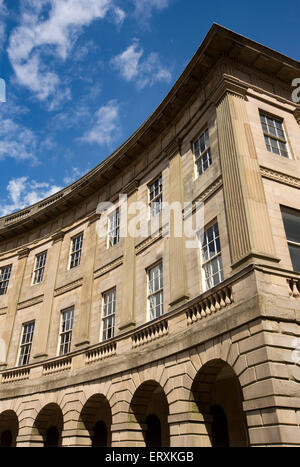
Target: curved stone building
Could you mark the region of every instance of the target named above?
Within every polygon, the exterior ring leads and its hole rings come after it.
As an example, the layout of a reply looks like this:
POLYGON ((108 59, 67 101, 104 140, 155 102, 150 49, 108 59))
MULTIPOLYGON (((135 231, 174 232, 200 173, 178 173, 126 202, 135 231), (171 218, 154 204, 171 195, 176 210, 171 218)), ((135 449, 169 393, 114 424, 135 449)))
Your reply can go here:
POLYGON ((219 26, 213 25, 199 49, 162 103, 142 126, 116 151, 85 176, 60 192, 34 205, 0 220, 0 446, 263 446, 300 444, 300 105, 292 100, 292 81, 300 76, 300 63, 219 26), (123 231, 136 223, 136 206, 142 206, 135 236, 123 231), (171 206, 169 220, 164 217, 164 205, 171 206), (194 225, 195 240, 189 235, 194 225), (110 202, 105 212, 102 202, 110 202))

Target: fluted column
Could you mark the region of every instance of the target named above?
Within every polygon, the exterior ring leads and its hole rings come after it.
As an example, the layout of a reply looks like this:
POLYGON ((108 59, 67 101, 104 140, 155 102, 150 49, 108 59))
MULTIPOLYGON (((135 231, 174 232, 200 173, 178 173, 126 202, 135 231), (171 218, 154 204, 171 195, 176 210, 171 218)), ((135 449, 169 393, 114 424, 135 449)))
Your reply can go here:
POLYGON ((275 251, 269 216, 267 208, 265 195, 252 133, 247 113, 245 95, 246 89, 227 89, 223 82, 223 94, 217 103, 217 114, 219 143, 225 202, 228 230, 231 253, 232 267, 240 265, 241 261, 249 260, 251 261, 255 258, 266 261, 278 261, 275 257, 275 251))
POLYGON ((38 320, 37 320, 34 340, 33 355, 35 359, 44 358, 48 357, 48 350, 49 332, 53 305, 54 293, 57 278, 58 268, 64 234, 61 230, 52 236, 52 245, 48 250, 46 264, 46 282, 44 290, 44 297, 43 306, 38 320))

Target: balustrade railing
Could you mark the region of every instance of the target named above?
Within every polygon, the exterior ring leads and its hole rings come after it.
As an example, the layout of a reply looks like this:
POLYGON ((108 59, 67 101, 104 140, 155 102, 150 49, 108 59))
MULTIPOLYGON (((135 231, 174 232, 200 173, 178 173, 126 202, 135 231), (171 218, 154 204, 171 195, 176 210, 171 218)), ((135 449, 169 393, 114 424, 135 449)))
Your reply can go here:
POLYGON ((289 287, 289 295, 295 298, 299 298, 300 296, 300 279, 296 278, 287 279, 287 280, 289 287))
POLYGON ((164 319, 145 328, 134 333, 132 337, 132 349, 146 344, 154 341, 168 335, 168 320, 164 319))
POLYGON ((43 365, 43 375, 48 375, 64 371, 71 369, 72 363, 72 357, 67 357, 65 358, 48 362, 43 365))
POLYGON ((190 325, 211 315, 232 304, 233 303, 232 286, 229 286, 221 288, 207 297, 202 299, 199 296, 199 301, 193 304, 186 312, 187 320, 187 324, 190 325))
POLYGON ((15 382, 24 380, 29 379, 30 373, 30 368, 21 368, 19 369, 15 369, 10 371, 6 371, 2 373, 2 384, 15 382))
POLYGON ((109 343, 105 345, 102 345, 98 347, 91 349, 86 352, 86 364, 88 364, 96 362, 110 357, 116 354, 116 350, 117 346, 116 342, 112 342, 114 343, 109 343))

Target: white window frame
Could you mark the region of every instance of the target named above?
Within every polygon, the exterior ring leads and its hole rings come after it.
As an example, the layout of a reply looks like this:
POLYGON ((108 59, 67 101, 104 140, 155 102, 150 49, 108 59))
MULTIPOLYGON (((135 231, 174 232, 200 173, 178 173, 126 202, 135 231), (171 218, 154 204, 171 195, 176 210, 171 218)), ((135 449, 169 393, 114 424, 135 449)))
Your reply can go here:
POLYGON ((163 282, 163 263, 164 262, 160 261, 155 264, 149 267, 146 272, 147 274, 147 321, 151 321, 163 315, 164 311, 164 305, 163 282), (159 288, 152 291, 150 288, 150 282, 154 282, 152 281, 156 279, 150 279, 151 272, 159 267, 160 272, 159 276, 161 284, 159 288), (157 306, 153 307, 151 305, 151 299, 157 296, 159 295, 160 299, 159 301, 160 313, 156 316, 153 315, 153 309, 157 309, 157 306))
POLYGON ((57 352, 58 356, 68 355, 67 354, 71 352, 72 336, 74 320, 74 306, 73 306, 63 310, 61 310, 60 322, 59 333, 58 347, 57 352), (65 322, 71 322, 71 327, 68 327, 67 329, 63 327, 65 322), (67 344, 68 350, 67 352, 62 352, 62 346, 66 346, 67 344), (66 319, 64 319, 65 314, 68 314, 66 313, 71 313, 71 317, 66 319), (69 338, 63 341, 65 335, 69 338))
POLYGON ((212 164, 211 146, 210 142, 209 129, 205 129, 200 135, 193 143, 193 150, 195 166, 196 178, 200 177, 212 164), (200 142, 201 138, 204 138, 204 147, 201 151, 200 142), (199 142, 199 154, 197 154, 196 146, 199 142), (207 162, 207 166, 205 169, 205 162, 207 162))
POLYGON ((149 185, 148 183, 148 200, 149 214, 149 218, 155 217, 157 215, 162 211, 163 191, 162 174, 161 174, 153 180, 149 185), (153 192, 155 194, 152 196, 153 192), (156 191, 157 188, 157 193, 156 191))
POLYGON ((102 294, 102 309, 101 322, 100 341, 103 342, 109 339, 114 337, 115 333, 115 324, 116 302, 116 289, 115 287, 103 293, 102 294), (112 326, 110 327, 106 326, 106 323, 109 322, 110 318, 112 318, 112 326), (110 314, 107 314, 108 306, 111 303, 111 310, 110 314), (112 335, 108 337, 108 329, 112 329, 112 335), (112 295, 113 299, 106 302, 106 297, 110 297, 112 295))
POLYGON ((74 268, 80 266, 81 260, 82 251, 83 243, 83 239, 84 233, 82 232, 76 235, 71 238, 70 248, 69 261, 69 270, 74 268), (75 245, 75 241, 79 238, 81 238, 81 240, 79 244, 79 248, 78 248, 75 250, 73 250, 73 246, 75 245), (76 254, 78 254, 79 252, 79 256, 74 260, 78 260, 78 264, 76 264, 72 265, 73 258, 74 258, 76 254), (79 261, 78 259, 79 257, 79 261))
POLYGON ((220 234, 217 220, 205 226, 203 233, 200 237, 200 250, 201 258, 202 276, 202 280, 203 290, 206 291, 214 287, 220 283, 224 280, 223 264, 222 257, 222 250, 220 240, 220 234), (211 269, 212 265, 217 260, 218 268, 216 274, 208 274, 208 270, 211 269), (213 229, 213 237, 212 241, 208 241, 207 234, 210 229, 213 229), (219 276, 219 280, 215 285, 211 282, 213 278, 217 273, 219 276), (208 248, 211 243, 213 243, 215 254, 210 255, 209 248, 208 248), (219 233, 216 236, 216 230, 219 233), (205 251, 207 251, 207 255, 205 255, 205 251), (218 249, 218 244, 219 246, 219 252, 218 249))
POLYGON ((2 293, 0 293, 0 296, 6 294, 8 288, 11 275, 12 267, 12 265, 11 264, 6 266, 0 267, 0 291, 4 290, 4 292, 2 293), (2 286, 3 284, 7 284, 3 287, 2 286))
POLYGON ((24 366, 28 364, 29 364, 33 339, 35 324, 35 320, 32 320, 32 321, 25 323, 22 325, 22 329, 19 347, 17 358, 16 366, 24 366), (33 325, 29 332, 25 333, 26 327, 32 326, 30 325, 33 325), (27 336, 29 336, 30 340, 27 340, 27 336), (25 364, 23 359, 26 359, 25 364), (25 342, 22 341, 26 338, 25 342), (20 360, 22 357, 22 363, 20 360), (23 348, 24 350, 25 348, 24 353, 23 352, 23 348))
POLYGON ((261 125, 265 142, 266 148, 268 151, 281 157, 290 158, 289 146, 286 135, 284 126, 284 122, 282 118, 271 115, 264 111, 260 110, 259 113, 261 125), (274 150, 275 146, 272 145, 272 141, 276 143, 276 148, 278 152, 274 150), (269 125, 268 119, 270 119, 275 125, 269 125), (269 128, 274 128, 275 134, 271 133, 269 128), (285 146, 285 150, 281 149, 280 143, 285 146), (280 129, 276 124, 276 121, 280 125, 280 129), (262 118, 265 118, 263 123, 262 118))
POLYGON ((120 240, 120 208, 116 208, 113 213, 108 216, 108 224, 107 243, 107 248, 110 248, 118 244, 120 240))
POLYGON ((33 273, 32 280, 32 285, 36 285, 41 283, 43 281, 45 268, 47 256, 47 251, 45 251, 40 253, 35 256, 35 260, 33 273), (43 258, 41 264, 40 262, 40 258, 43 258))
MULTIPOLYGON (((293 270, 296 272, 300 272, 300 271, 295 270, 294 267, 290 250, 290 245, 296 247, 300 249, 300 240, 299 242, 297 241, 288 239, 288 233, 287 233, 283 217, 283 212, 289 213, 299 217, 300 219, 300 211, 295 209, 291 208, 282 207, 281 210, 282 219, 285 233, 291 262, 293 270)), ((300 238, 300 233, 299 236, 300 238)))

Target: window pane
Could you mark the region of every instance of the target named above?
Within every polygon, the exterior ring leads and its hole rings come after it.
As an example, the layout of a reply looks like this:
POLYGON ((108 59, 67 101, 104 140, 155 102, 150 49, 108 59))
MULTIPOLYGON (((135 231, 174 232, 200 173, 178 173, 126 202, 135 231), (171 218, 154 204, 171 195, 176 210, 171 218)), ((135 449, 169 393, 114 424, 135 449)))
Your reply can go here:
POLYGON ((300 246, 289 244, 289 250, 293 267, 294 271, 299 272, 300 272, 300 246))
POLYGON ((286 234, 287 240, 288 240, 299 243, 300 245, 300 213, 290 211, 282 210, 282 215, 286 234))

